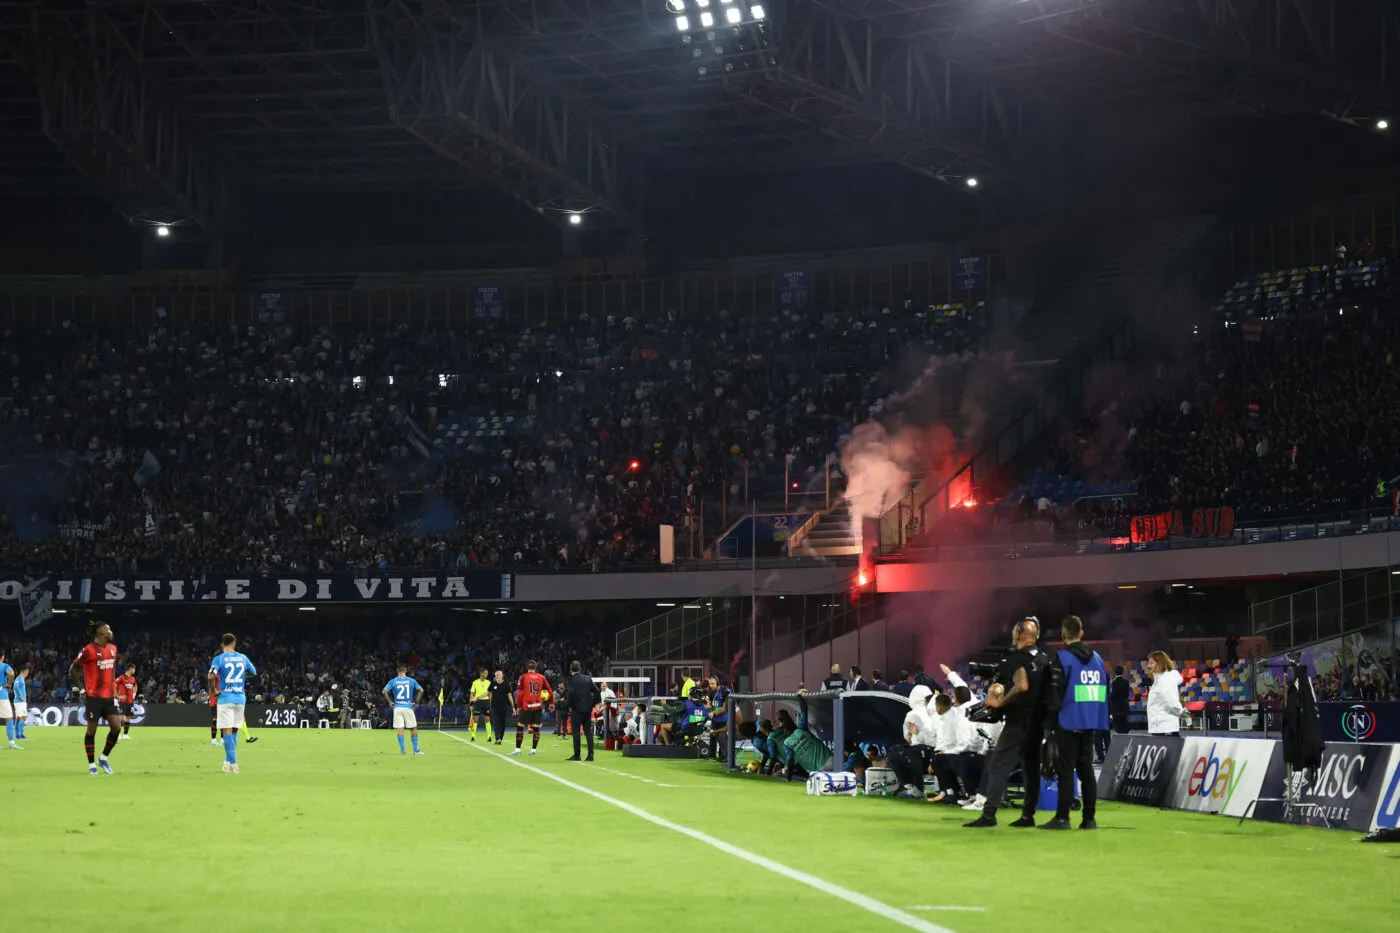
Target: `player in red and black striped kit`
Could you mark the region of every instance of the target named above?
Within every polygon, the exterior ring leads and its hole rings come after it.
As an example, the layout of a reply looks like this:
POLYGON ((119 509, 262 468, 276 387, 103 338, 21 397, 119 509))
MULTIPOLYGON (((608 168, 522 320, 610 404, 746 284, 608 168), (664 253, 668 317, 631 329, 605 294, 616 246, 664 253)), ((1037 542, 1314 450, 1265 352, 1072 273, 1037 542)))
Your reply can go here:
POLYGON ((116 679, 116 697, 118 701, 120 710, 123 714, 122 739, 128 738, 137 694, 137 683, 134 675, 136 669, 134 664, 127 664, 124 673, 116 679))
POLYGON ((518 717, 516 736, 516 748, 509 754, 520 755, 524 733, 528 725, 532 738, 531 756, 537 754, 543 708, 549 694, 549 685, 546 677, 537 672, 537 663, 531 660, 527 664, 527 672, 520 677, 517 685, 516 702, 518 717))
POLYGON ((96 775, 99 768, 108 775, 113 773, 107 759, 120 738, 123 717, 116 698, 116 667, 117 651, 110 626, 104 622, 93 627, 93 640, 85 646, 70 666, 68 677, 85 692, 86 724, 84 746, 89 764, 89 774, 96 775), (99 719, 106 719, 109 729, 102 754, 94 764, 94 739, 99 719), (77 673, 81 666, 81 683, 77 673))

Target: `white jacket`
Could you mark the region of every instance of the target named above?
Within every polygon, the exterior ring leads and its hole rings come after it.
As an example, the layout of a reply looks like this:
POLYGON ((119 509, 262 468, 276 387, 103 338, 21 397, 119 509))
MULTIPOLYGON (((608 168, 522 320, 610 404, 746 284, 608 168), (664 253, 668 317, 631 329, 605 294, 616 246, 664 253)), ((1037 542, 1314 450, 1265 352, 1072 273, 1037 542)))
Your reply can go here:
POLYGON ((1179 672, 1172 670, 1156 674, 1148 694, 1146 708, 1148 732, 1152 734, 1159 734, 1179 732, 1181 727, 1180 718, 1184 708, 1180 699, 1180 690, 1183 680, 1179 672))
POLYGON ((975 732, 970 728, 972 724, 966 719, 963 710, 953 706, 945 713, 938 715, 939 725, 938 752, 942 754, 958 754, 970 750, 969 746, 975 737, 975 732))
POLYGON ((928 704, 932 694, 931 688, 920 685, 914 687, 909 697, 910 711, 905 718, 902 736, 908 744, 932 747, 937 747, 938 729, 938 717, 928 704), (918 735, 910 736, 909 731, 910 724, 918 725, 918 735))

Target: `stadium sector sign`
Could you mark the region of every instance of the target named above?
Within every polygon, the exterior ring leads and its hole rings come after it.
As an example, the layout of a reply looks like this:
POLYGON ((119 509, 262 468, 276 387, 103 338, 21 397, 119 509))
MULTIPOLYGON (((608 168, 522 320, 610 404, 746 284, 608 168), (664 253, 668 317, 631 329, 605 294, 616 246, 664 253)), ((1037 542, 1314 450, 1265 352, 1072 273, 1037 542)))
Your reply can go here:
MULTIPOLYGON (((411 603, 448 603, 484 600, 497 601, 515 598, 514 574, 491 571, 472 571, 463 573, 333 574, 258 576, 204 576, 188 578, 136 577, 49 577, 41 586, 52 593, 54 605, 154 605, 198 602, 221 603, 308 605, 346 603, 380 604, 411 603)), ((17 600, 27 581, 19 579, 0 579, 0 600, 17 600)))

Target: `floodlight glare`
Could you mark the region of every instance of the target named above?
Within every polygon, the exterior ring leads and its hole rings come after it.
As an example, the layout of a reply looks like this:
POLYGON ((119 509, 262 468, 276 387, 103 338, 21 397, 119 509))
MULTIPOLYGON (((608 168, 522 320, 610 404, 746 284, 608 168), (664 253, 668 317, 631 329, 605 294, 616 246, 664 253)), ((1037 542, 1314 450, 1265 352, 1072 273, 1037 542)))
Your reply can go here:
POLYGON ((756 21, 760 21, 764 20, 766 15, 763 7, 759 4, 754 4, 750 6, 750 16, 756 21))
POLYGON ((675 14, 682 14, 685 10, 685 4, 684 0, 666 0, 666 8, 671 12, 675 14))
POLYGON ((707 28, 713 26, 714 22, 712 14, 707 11, 701 13, 700 20, 702 27, 707 28))
POLYGON ((742 12, 736 7, 726 7, 725 14, 726 21, 730 24, 738 25, 742 19, 742 12))
POLYGON ((569 215, 569 223, 572 225, 578 225, 582 223, 582 215, 578 212, 571 212, 569 215))
POLYGON ((979 183, 977 177, 968 177, 965 183, 969 188, 973 188, 977 187, 979 183))
POLYGON ((1382 131, 1387 130, 1389 125, 1386 119, 1382 118, 1377 120, 1375 125, 1377 129, 1382 131))
POLYGON ((688 18, 684 16, 677 16, 676 21, 677 27, 679 31, 684 32, 688 31, 690 28, 690 24, 688 18))
POLYGON ((710 0, 696 0, 696 5, 701 9, 707 9, 710 5, 710 0))
POLYGON ((170 231, 168 226, 164 224, 161 224, 156 227, 156 235, 160 237, 165 237, 169 236, 170 231))

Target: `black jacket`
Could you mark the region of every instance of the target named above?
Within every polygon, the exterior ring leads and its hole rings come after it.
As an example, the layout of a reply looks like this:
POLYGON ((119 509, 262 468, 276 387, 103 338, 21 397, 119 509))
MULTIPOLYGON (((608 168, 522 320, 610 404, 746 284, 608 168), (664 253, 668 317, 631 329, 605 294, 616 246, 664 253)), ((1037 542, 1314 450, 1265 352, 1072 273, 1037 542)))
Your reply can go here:
POLYGON ((1281 734, 1285 762, 1297 769, 1315 770, 1319 767, 1325 749, 1316 697, 1311 679, 1305 667, 1300 665, 1292 669, 1287 687, 1281 734))
POLYGON ((834 674, 822 680, 822 690, 825 692, 842 692, 848 689, 847 681, 838 674, 834 674))
POLYGON ((869 691, 871 688, 869 682, 862 676, 858 676, 855 681, 849 683, 847 689, 852 692, 859 691, 869 691))
POLYGON ((1111 716, 1120 716, 1125 717, 1130 714, 1131 702, 1131 686, 1126 676, 1119 675, 1111 681, 1109 695, 1109 711, 1111 716))
POLYGON ((571 674, 566 684, 566 702, 568 707, 572 712, 581 713, 590 713, 601 698, 600 690, 590 677, 582 673, 571 674))

